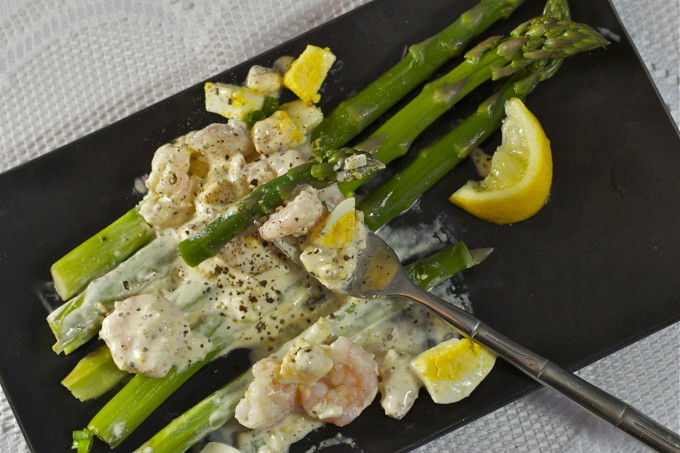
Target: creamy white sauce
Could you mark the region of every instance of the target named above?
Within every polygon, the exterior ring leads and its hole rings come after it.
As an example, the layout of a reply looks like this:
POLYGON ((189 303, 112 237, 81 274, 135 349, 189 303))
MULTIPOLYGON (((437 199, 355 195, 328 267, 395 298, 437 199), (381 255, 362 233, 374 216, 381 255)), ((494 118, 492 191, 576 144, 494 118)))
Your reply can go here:
POLYGON ((275 427, 268 430, 252 430, 239 434, 237 440, 237 448, 243 453, 271 453, 287 451, 290 445, 302 439, 309 433, 323 425, 319 420, 315 420, 302 414, 292 414, 286 418, 283 422, 275 427))

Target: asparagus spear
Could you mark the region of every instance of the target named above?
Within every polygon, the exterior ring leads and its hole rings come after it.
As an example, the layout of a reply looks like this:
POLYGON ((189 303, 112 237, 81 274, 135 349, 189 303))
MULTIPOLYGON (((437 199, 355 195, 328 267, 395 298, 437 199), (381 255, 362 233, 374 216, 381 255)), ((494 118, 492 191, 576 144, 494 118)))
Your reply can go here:
MULTIPOLYGON (((247 372, 209 396, 174 420, 136 450, 138 452, 152 451, 156 453, 173 453, 185 451, 197 442, 233 418, 236 405, 243 396, 252 378, 251 373, 247 372)), ((339 310, 326 318, 327 322, 334 336, 350 336, 375 322, 393 314, 405 307, 407 303, 404 299, 389 299, 378 301, 352 299, 339 310)), ((407 266, 407 274, 423 288, 431 287, 480 262, 470 252, 463 242, 458 242, 427 258, 407 266)), ((278 352, 279 357, 285 354, 288 347, 284 345, 278 352)))
POLYGON ((99 347, 81 359, 71 372, 61 382, 78 400, 83 401, 99 397, 109 390, 117 385, 130 375, 128 373, 118 368, 113 361, 109 348, 105 345, 99 347))
POLYGON ((72 436, 73 441, 72 444, 71 449, 77 451, 77 453, 89 453, 92 447, 93 435, 89 430, 85 429, 78 431, 73 431, 72 436))
MULTIPOLYGON (((359 203, 358 208, 364 212, 366 225, 372 229, 377 229, 411 206, 413 202, 460 162, 475 148, 499 128, 504 117, 504 102, 511 97, 524 98, 542 81, 552 76, 556 71, 561 58, 550 61, 543 61, 516 75, 495 94, 481 104, 476 111, 457 127, 433 144, 421 150, 409 165, 369 194, 359 203)), ((582 32, 600 46, 606 44, 605 39, 588 27, 575 29, 571 24, 568 29, 570 34, 582 32)))
POLYGON ((405 57, 394 66, 353 97, 341 103, 330 115, 325 118, 313 134, 317 148, 322 150, 337 148, 346 144, 407 94, 428 78, 442 65, 451 58, 460 54, 470 41, 499 19, 508 17, 524 0, 481 0, 479 4, 463 13, 457 20, 433 37, 421 43, 411 46, 405 57))
POLYGON ((196 266, 203 261, 216 255, 227 242, 250 225, 257 219, 272 212, 285 201, 308 185, 317 188, 326 187, 334 182, 360 178, 383 167, 381 163, 366 154, 366 162, 362 167, 352 168, 347 158, 357 154, 348 148, 338 150, 328 150, 319 156, 320 162, 310 162, 293 168, 286 173, 264 184, 260 185, 243 198, 229 207, 226 212, 219 216, 206 226, 186 239, 179 243, 179 250, 182 257, 189 266, 196 266))
POLYGON ((153 230, 143 219, 139 214, 137 208, 133 208, 104 229, 81 244, 51 266, 51 274, 58 294, 64 300, 71 298, 93 279, 107 272, 126 259, 151 240, 154 236, 153 230))

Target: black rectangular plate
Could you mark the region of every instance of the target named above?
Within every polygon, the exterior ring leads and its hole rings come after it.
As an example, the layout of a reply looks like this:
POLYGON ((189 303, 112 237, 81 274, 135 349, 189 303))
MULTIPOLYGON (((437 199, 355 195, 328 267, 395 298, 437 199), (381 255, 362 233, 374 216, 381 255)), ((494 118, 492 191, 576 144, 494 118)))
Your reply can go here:
MULTIPOLYGON (((447 203, 450 193, 473 175, 470 164, 464 164, 435 186, 418 207, 393 222, 398 226, 431 222, 442 212, 453 233, 473 247, 495 247, 493 255, 482 265, 465 273, 464 281, 476 314, 499 331, 567 368, 577 369, 680 319, 680 307, 676 265, 680 250, 680 212, 674 205, 680 198, 680 139, 643 66, 608 1, 571 0, 573 19, 610 30, 622 39, 605 48, 569 59, 554 78, 542 84, 526 101, 542 123, 552 142, 555 172, 549 204, 533 218, 512 226, 496 226, 473 218, 447 203)), ((0 380, 33 452, 67 451, 72 429, 83 427, 103 402, 78 403, 58 384, 84 352, 64 358, 50 351, 53 338, 44 319, 53 302, 44 296, 51 263, 134 205, 139 198, 132 190, 134 179, 146 173, 155 148, 177 136, 219 119, 204 111, 202 83, 73 143, 0 175, 0 380)), ((308 42, 332 48, 343 68, 327 81, 321 107, 328 113, 340 100, 365 85, 399 59, 407 45, 425 39, 476 3, 472 0, 378 0, 215 77, 210 80, 240 82, 251 64, 270 65, 277 56, 298 54, 308 42)), ((424 394, 403 421, 390 420, 375 404, 342 432, 355 440, 357 451, 405 451, 488 413, 536 387, 534 383, 500 362, 486 381, 467 399, 455 405, 437 406, 424 394)), ((245 366, 240 357, 215 361, 175 395, 119 449, 129 451, 245 366)), ((483 88, 438 122, 415 146, 431 141, 484 98, 483 88)), ((526 19, 540 14, 543 2, 527 1, 507 22, 496 24, 485 35, 504 33, 526 19)), ((299 452, 339 431, 330 426, 312 434, 294 449, 299 452)), ((496 136, 485 147, 490 152, 498 141, 496 136)), ((110 451, 99 443, 95 451, 110 451)))

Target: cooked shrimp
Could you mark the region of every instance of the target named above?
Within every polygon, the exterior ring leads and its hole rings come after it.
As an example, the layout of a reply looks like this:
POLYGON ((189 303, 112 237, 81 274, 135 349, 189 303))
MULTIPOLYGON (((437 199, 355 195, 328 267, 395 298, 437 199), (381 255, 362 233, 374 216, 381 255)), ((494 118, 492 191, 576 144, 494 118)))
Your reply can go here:
POLYGON ((277 175, 275 171, 266 160, 259 158, 247 164, 245 168, 245 178, 249 185, 253 188, 270 181, 276 177, 277 175))
POLYGON ((282 78, 280 73, 276 70, 272 68, 268 68, 254 64, 250 69, 247 75, 246 82, 247 87, 255 90, 267 95, 273 96, 277 96, 282 86, 282 78))
POLYGON ((324 421, 340 426, 346 425, 352 421, 372 402, 376 395, 378 387, 378 366, 372 355, 355 343, 344 337, 339 337, 329 348, 334 365, 328 373, 311 385, 298 385, 302 406, 309 415, 324 421))
POLYGON ((314 189, 307 188, 302 191, 282 209, 272 214, 266 222, 259 229, 262 238, 266 240, 271 240, 290 235, 297 236, 305 234, 312 228, 323 214, 325 210, 314 189))
POLYGON ((247 125, 241 121, 232 119, 225 123, 213 123, 192 135, 187 139, 187 145, 210 160, 217 160, 217 162, 222 162, 236 154, 241 154, 247 158, 254 152, 254 146, 247 128, 247 125))
POLYGON ((245 395, 239 402, 235 410, 235 418, 244 426, 251 429, 268 429, 283 421, 287 416, 295 411, 296 406, 297 384, 283 384, 279 382, 280 359, 266 358, 254 364, 252 370, 254 378, 245 395))
POLYGON ((207 338, 191 329, 184 313, 169 300, 162 296, 142 294, 116 302, 114 311, 103 320, 100 336, 109 348, 116 366, 121 369, 151 377, 164 377, 173 365, 181 369, 203 359, 210 349, 210 343, 207 338))
POLYGON ((190 152, 188 148, 179 143, 171 143, 160 147, 155 153, 151 165, 152 170, 146 182, 148 188, 176 202, 180 202, 188 197, 191 189, 191 183, 189 175, 190 163, 190 152))
POLYGON ((245 195, 248 191, 248 184, 245 178, 245 168, 247 164, 243 155, 239 153, 235 153, 226 162, 211 166, 206 177, 199 183, 198 194, 195 201, 196 212, 200 214, 205 214, 209 217, 213 216, 216 212, 223 212, 225 208, 245 195))
POLYGON ((147 222, 153 225, 161 227, 178 225, 186 221, 193 212, 194 182, 190 175, 190 150, 181 140, 161 146, 156 152, 152 160, 151 171, 145 183, 149 191, 140 207, 140 212, 147 222))

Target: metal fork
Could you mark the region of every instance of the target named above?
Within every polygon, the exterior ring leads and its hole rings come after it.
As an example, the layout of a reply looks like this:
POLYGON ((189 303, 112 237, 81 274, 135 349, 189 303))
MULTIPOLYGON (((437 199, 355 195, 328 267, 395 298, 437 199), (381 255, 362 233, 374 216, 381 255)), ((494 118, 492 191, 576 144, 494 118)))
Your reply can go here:
POLYGON ((419 288, 407 276, 395 252, 377 235, 367 232, 367 246, 359 255, 357 270, 341 293, 360 298, 382 298, 392 296, 403 296, 424 305, 452 325, 457 331, 484 346, 541 384, 554 390, 647 446, 662 452, 680 452, 680 436, 646 416, 626 403, 513 341, 486 325, 469 313, 419 288))

